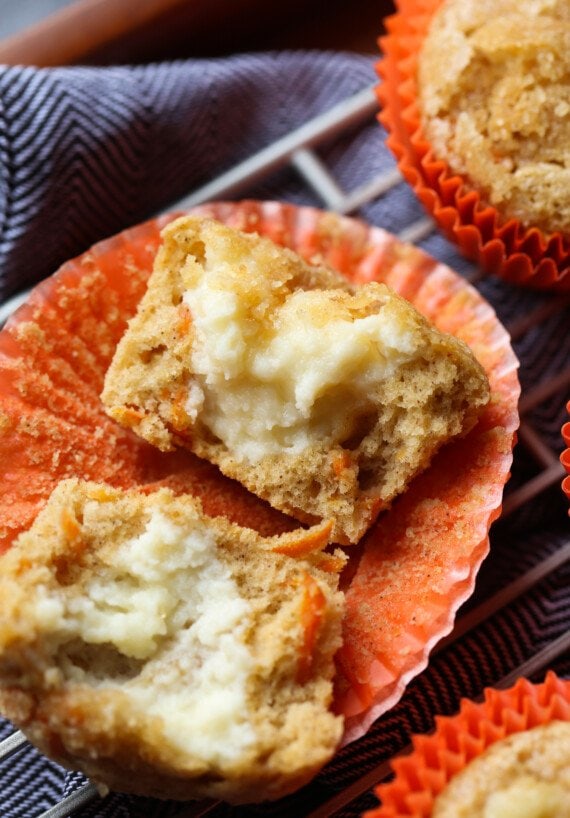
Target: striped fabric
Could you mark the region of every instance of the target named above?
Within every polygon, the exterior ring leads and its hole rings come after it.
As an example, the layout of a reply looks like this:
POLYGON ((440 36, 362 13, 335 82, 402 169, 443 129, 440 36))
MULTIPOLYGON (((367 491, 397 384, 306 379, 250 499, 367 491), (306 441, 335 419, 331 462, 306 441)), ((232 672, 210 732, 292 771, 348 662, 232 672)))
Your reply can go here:
POLYGON ((326 56, 277 54, 165 65, 107 69, 88 68, 44 70, 5 68, 0 72, 0 299, 52 272, 63 261, 86 249, 92 242, 146 218, 237 161, 279 137, 331 104, 374 82, 371 60, 353 58, 347 71, 345 62, 326 56))
MULTIPOLYGON (((199 185, 346 97, 376 82, 372 58, 328 53, 276 53, 131 68, 0 69, 0 302, 54 271, 61 261, 80 253, 97 240, 151 216, 199 185)), ((454 712, 462 695, 477 696, 485 685, 493 684, 570 627, 569 571, 566 563, 470 633, 433 657, 428 669, 410 685, 401 703, 376 723, 365 738, 345 748, 308 788, 274 805, 242 808, 213 807, 208 818, 305 815, 406 745, 411 733, 431 728, 434 713, 454 712)), ((567 534, 566 502, 557 484, 493 528, 491 557, 484 564, 472 606, 488 597, 563 546, 567 534)), ((31 818, 79 785, 83 776, 65 773, 30 749, 0 766, 1 812, 5 818, 31 818)), ((320 150, 339 183, 350 190, 394 164, 378 124, 372 122, 320 150)), ((557 376, 570 358, 569 314, 559 311, 515 342, 524 391, 545 378, 557 376)), ((397 233, 423 214, 404 182, 361 210, 362 217, 397 233)), ((489 277, 477 285, 507 324, 551 301, 551 296, 528 292, 489 277)), ((102 818, 175 816, 181 805, 115 795, 81 810, 81 815, 102 818)), ((248 192, 249 196, 319 204, 292 170, 269 177, 248 192)), ((564 402, 555 396, 529 411, 528 419, 553 451, 561 451, 560 429, 565 417, 564 402)), ((421 246, 464 274, 473 270, 438 233, 433 233, 421 246)), ((533 476, 537 466, 524 449, 517 449, 510 492, 533 476)), ((354 816, 374 802, 369 792, 336 814, 354 816)), ((570 675, 570 657, 561 657, 552 665, 561 675, 570 675)), ((12 728, 1 722, 0 739, 12 728)))

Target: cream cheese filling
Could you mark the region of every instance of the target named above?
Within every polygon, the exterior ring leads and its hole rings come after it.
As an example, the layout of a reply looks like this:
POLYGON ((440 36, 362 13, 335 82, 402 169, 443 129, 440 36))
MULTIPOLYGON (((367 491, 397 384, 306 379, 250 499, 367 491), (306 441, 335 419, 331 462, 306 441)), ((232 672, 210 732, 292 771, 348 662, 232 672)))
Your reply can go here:
POLYGON ((238 459, 255 462, 266 456, 282 452, 299 453, 317 437, 336 444, 345 433, 355 413, 372 404, 368 395, 418 352, 416 337, 405 316, 386 300, 377 284, 364 285, 360 290, 359 305, 365 292, 378 302, 378 310, 369 314, 355 306, 356 296, 343 290, 294 290, 265 316, 252 316, 231 288, 216 287, 206 272, 193 288, 185 291, 184 300, 192 314, 196 338, 192 353, 192 368, 196 376, 189 389, 186 410, 195 419, 199 412, 202 420, 238 459))
MULTIPOLYGON (((63 638, 79 638, 89 645, 113 645, 122 655, 144 662, 141 672, 119 686, 144 714, 162 718, 164 737, 173 747, 212 763, 224 763, 239 757, 256 741, 249 719, 246 688, 253 666, 253 658, 244 640, 251 614, 248 602, 242 598, 229 569, 217 556, 214 534, 198 521, 190 521, 183 527, 172 522, 158 508, 154 508, 143 532, 137 537, 120 545, 113 555, 113 564, 106 566, 88 580, 83 594, 66 599, 51 595, 40 603, 40 609, 51 618, 51 628, 58 621, 63 638)), ((108 681, 89 681, 108 686, 108 681)))

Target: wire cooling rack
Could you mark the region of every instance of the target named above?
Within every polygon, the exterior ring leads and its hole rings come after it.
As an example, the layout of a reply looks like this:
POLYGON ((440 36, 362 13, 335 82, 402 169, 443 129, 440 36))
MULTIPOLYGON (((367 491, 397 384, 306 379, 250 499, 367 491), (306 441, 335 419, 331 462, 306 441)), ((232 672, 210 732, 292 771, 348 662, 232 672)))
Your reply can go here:
MULTIPOLYGON (((357 816, 377 803, 371 789, 390 774, 389 760, 409 748, 409 734, 432 728, 434 713, 455 712, 461 696, 480 697, 484 686, 509 687, 517 677, 541 678, 548 667, 570 676, 570 539, 568 535, 566 502, 559 485, 565 472, 558 458, 564 446, 559 429, 566 418, 565 404, 570 392, 570 297, 512 291, 501 282, 483 277, 480 271, 470 267, 465 275, 494 306, 508 329, 521 364, 522 398, 520 404, 521 424, 511 480, 506 491, 502 515, 491 531, 491 553, 480 573, 475 594, 459 615, 453 632, 435 648, 428 669, 410 685, 401 702, 374 725, 367 736, 343 749, 315 781, 301 792, 271 805, 233 808, 217 802, 171 805, 159 813, 133 801, 112 807, 108 798, 101 799, 93 785, 81 780, 67 797, 42 814, 40 818, 63 818, 71 815, 140 816, 149 814, 180 818, 239 818, 250 815, 287 817, 293 814, 315 818, 357 816)), ((344 190, 318 152, 321 145, 348 138, 374 119, 378 106, 372 88, 366 88, 258 153, 172 206, 181 210, 208 200, 246 195, 278 171, 293 168, 308 192, 329 210, 355 215, 403 182, 395 164, 354 190, 344 190)), ((402 240, 421 244, 436 232, 432 220, 419 216, 404 224, 397 234, 402 240)), ((21 733, 16 732, 0 743, 0 764, 32 750, 21 733)), ((0 307, 0 325, 26 297, 24 293, 0 307)))

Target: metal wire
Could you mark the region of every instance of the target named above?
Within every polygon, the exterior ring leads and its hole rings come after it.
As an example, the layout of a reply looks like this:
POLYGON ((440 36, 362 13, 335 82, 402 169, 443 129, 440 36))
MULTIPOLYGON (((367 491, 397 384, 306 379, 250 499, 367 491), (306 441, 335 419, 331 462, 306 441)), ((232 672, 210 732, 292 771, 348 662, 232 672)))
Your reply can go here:
POLYGON ((16 731, 1 742, 0 743, 0 760, 8 758, 16 753, 24 747, 26 743, 26 737, 20 731, 16 731))
POLYGON ((92 783, 87 782, 49 809, 41 814, 38 818, 67 818, 83 806, 86 806, 99 796, 97 789, 92 783))
MULTIPOLYGON (((391 760, 382 762, 337 795, 330 799, 308 814, 305 818, 330 818, 347 805, 388 777, 391 772, 391 760)), ((505 689, 509 687, 521 676, 529 676, 545 667, 570 649, 570 632, 565 634, 540 651, 523 664, 505 676, 496 683, 495 687, 505 689)), ((411 752, 413 744, 409 743, 402 748, 394 757, 405 755, 411 752)), ((177 814, 176 818, 184 818, 184 814, 177 814)))

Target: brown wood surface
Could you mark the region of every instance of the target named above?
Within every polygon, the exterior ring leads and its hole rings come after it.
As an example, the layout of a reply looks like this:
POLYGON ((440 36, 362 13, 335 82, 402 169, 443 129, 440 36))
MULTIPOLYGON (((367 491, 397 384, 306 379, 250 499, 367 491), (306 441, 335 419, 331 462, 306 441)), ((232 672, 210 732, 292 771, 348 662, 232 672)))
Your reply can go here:
POLYGON ((180 57, 213 56, 244 51, 291 48, 325 48, 375 53, 384 15, 393 9, 389 0, 329 0, 326 5, 316 0, 285 0, 282 4, 267 0, 78 0, 69 6, 19 33, 0 41, 0 63, 48 66, 82 63, 98 64, 140 62, 180 57))

